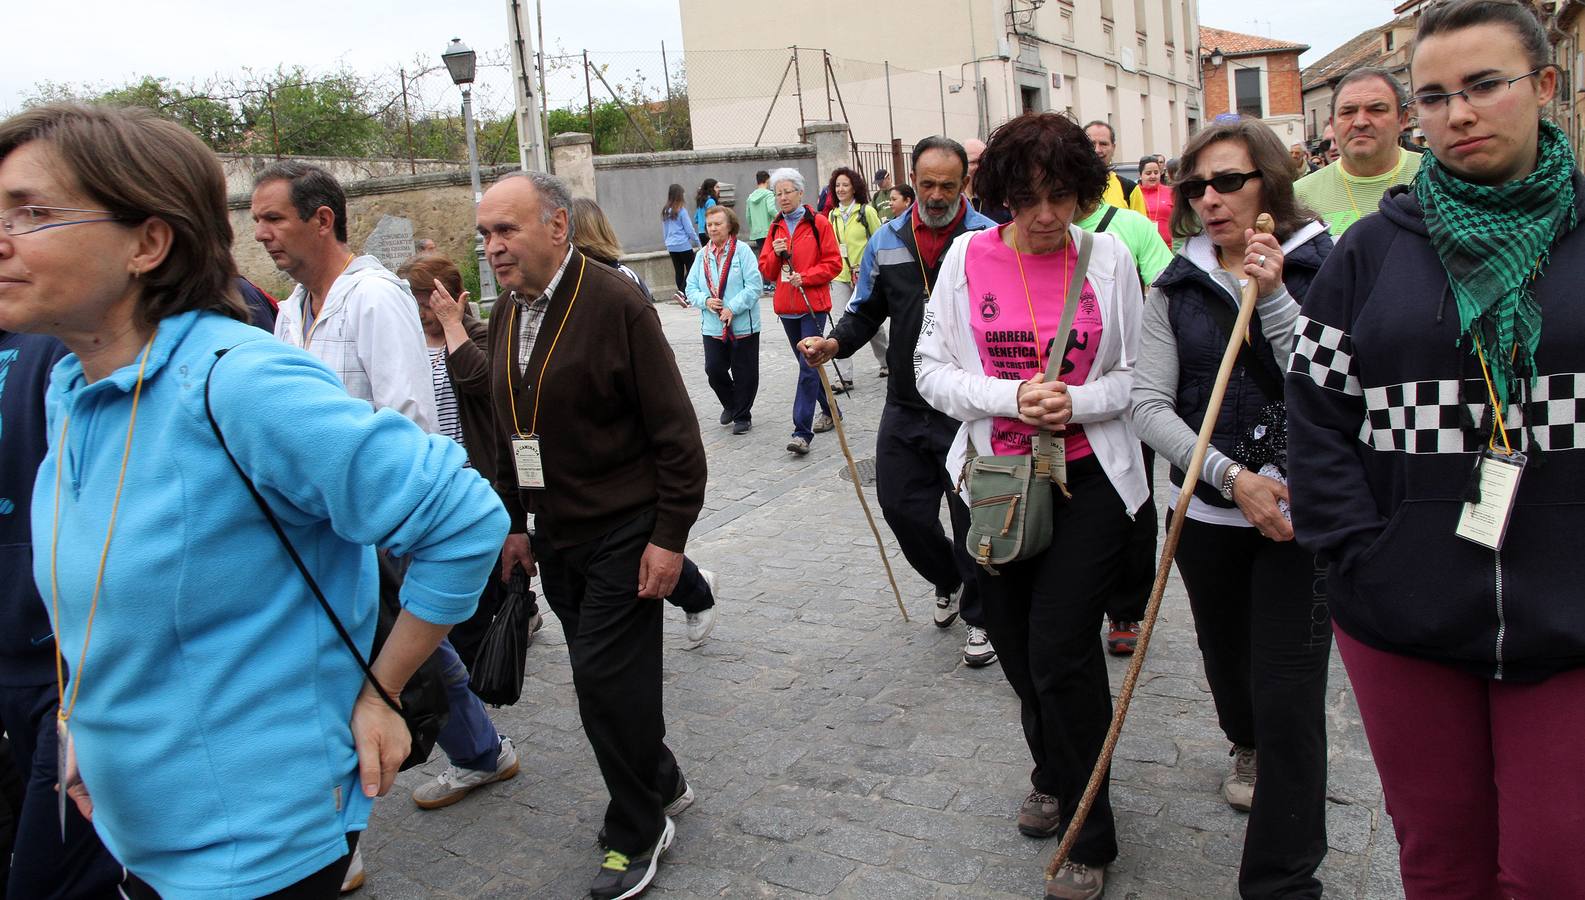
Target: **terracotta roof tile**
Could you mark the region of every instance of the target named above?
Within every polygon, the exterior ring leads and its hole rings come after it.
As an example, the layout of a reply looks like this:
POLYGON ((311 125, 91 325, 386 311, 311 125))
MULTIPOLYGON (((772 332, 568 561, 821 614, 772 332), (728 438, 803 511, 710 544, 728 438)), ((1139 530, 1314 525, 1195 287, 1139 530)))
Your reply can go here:
POLYGON ((1384 25, 1373 28, 1361 33, 1302 70, 1301 75, 1302 90, 1336 79, 1356 68, 1363 66, 1382 66, 1391 70, 1402 66, 1391 59, 1396 54, 1385 50, 1382 35, 1394 25, 1413 16, 1403 16, 1384 25))
POLYGON ((1241 56, 1284 51, 1296 51, 1301 52, 1309 49, 1308 45, 1202 26, 1199 30, 1201 51, 1208 55, 1212 50, 1219 49, 1227 56, 1241 56))

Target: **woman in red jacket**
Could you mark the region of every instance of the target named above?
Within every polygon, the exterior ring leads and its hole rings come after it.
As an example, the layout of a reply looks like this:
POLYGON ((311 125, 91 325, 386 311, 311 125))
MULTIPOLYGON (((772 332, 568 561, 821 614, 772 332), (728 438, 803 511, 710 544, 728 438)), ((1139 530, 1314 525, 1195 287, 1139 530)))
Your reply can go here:
POLYGON ((831 307, 830 283, 844 268, 839 243, 827 219, 803 204, 804 180, 799 170, 783 167, 772 172, 770 182, 779 213, 772 222, 760 255, 759 266, 764 279, 775 285, 774 309, 782 324, 800 369, 793 407, 793 434, 786 448, 797 455, 808 454, 813 434, 833 429, 829 406, 820 388, 818 374, 804 360, 796 347, 803 338, 823 335, 831 307), (813 415, 816 402, 822 411, 817 418, 813 415))

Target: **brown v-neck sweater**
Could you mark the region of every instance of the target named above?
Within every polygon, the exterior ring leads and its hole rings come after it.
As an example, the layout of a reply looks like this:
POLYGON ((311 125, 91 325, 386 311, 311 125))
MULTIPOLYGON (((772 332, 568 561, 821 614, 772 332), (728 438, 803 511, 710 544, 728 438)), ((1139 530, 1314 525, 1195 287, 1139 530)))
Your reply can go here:
POLYGON ((513 533, 525 531, 525 512, 534 514, 536 532, 560 548, 601 537, 653 507, 658 513, 650 543, 680 553, 702 506, 707 477, 706 461, 695 411, 651 301, 627 276, 596 262, 583 266, 584 256, 575 249, 564 276, 552 294, 524 374, 518 373, 516 323, 509 298, 503 297, 490 319, 489 350, 499 461, 494 484, 512 518, 513 533), (538 432, 546 481, 544 490, 518 490, 510 437, 517 430, 538 432), (539 399, 537 430, 532 424, 536 393, 539 399))

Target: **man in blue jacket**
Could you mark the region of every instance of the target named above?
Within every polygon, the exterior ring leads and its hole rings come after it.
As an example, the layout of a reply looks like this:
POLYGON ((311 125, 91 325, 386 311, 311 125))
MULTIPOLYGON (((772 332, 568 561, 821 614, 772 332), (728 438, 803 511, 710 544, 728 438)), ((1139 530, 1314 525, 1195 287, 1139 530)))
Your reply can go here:
POLYGON ((963 545, 970 517, 945 470, 947 454, 960 423, 934 410, 920 397, 914 379, 914 357, 925 306, 947 247, 962 233, 996 224, 972 208, 963 195, 969 166, 966 148, 951 139, 935 135, 921 140, 912 150, 913 179, 917 193, 915 206, 881 227, 866 247, 847 314, 825 339, 809 338, 799 344, 811 366, 850 356, 869 342, 890 317, 893 339, 887 351, 888 393, 876 439, 877 496, 884 515, 910 565, 936 587, 935 624, 944 629, 961 614, 969 632, 963 653, 966 665, 978 667, 994 662, 997 656, 986 635, 972 561, 963 545), (945 494, 954 531, 950 545, 939 522, 940 502, 945 494))

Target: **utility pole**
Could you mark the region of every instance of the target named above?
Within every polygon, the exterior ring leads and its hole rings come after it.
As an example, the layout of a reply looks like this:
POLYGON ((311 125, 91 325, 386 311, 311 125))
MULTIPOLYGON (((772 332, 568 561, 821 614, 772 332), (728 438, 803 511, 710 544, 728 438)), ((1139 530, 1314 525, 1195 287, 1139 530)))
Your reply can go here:
POLYGON ((527 23, 528 13, 525 0, 507 0, 510 39, 509 52, 514 90, 515 122, 519 140, 519 160, 521 169, 547 171, 546 150, 541 117, 535 91, 531 64, 532 56, 531 33, 527 23))

